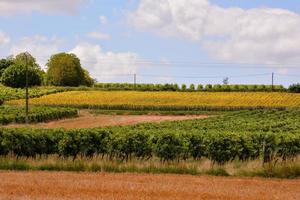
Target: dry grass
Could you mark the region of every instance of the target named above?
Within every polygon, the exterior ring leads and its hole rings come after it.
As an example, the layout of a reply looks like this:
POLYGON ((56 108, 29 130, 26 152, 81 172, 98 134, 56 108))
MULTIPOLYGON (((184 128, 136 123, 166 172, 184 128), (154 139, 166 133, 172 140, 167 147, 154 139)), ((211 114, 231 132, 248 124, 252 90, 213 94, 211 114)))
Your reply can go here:
POLYGON ((273 180, 254 178, 230 178, 202 176, 201 177, 184 175, 158 175, 136 174, 83 173, 49 172, 6 172, 4 171, 0 173, 0 199, 60 199, 64 200, 71 199, 95 199, 116 200, 120 199, 124 200, 131 199, 151 199, 178 200, 197 199, 248 200, 272 200, 276 199, 295 200, 299 197, 300 189, 300 180, 273 180))

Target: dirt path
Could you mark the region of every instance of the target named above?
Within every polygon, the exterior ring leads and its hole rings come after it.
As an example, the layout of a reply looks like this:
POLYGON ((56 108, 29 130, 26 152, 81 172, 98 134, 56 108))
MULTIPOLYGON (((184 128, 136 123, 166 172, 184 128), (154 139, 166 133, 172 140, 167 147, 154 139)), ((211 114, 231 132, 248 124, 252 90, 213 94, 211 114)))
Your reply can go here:
POLYGON ((294 200, 299 199, 300 189, 300 180, 274 180, 254 178, 253 179, 245 178, 230 178, 218 177, 174 175, 157 175, 133 174, 86 173, 50 172, 5 172, 0 172, 0 199, 44 199, 48 200, 57 199, 67 200, 72 199, 94 199, 117 200, 142 199, 146 200, 150 199, 179 200, 201 199, 206 200, 210 199, 235 200, 282 200, 294 200))
MULTIPOLYGON (((129 125, 141 123, 146 122, 151 122, 174 121, 178 120, 197 119, 203 119, 209 117, 206 115, 201 115, 179 116, 169 116, 147 115, 96 115, 92 114, 85 110, 81 110, 78 118, 67 119, 55 121, 53 121, 46 123, 41 123, 30 125, 30 127, 41 128, 93 128, 109 126, 124 125, 129 125)), ((26 125, 16 124, 12 124, 4 127, 15 128, 23 127, 26 125)))

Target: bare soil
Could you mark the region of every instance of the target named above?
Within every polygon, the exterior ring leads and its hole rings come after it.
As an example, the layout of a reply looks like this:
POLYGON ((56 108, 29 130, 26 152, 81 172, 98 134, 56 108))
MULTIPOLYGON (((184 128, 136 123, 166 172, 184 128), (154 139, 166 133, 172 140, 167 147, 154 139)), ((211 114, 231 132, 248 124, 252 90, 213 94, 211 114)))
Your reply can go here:
POLYGON ((42 199, 47 200, 60 199, 64 200, 75 199, 94 199, 117 200, 141 199, 145 200, 152 199, 158 200, 162 199, 167 200, 180 200, 201 199, 206 200, 211 199, 216 200, 220 199, 225 200, 282 200, 294 200, 299 199, 300 189, 300 180, 284 180, 272 179, 250 178, 234 178, 201 176, 175 175, 128 174, 130 173, 119 174, 107 173, 81 173, 59 172, 10 172, 2 171, 0 174, 0 199, 42 199))
MULTIPOLYGON (((193 119, 202 119, 210 117, 206 115, 197 115, 175 116, 169 116, 147 115, 98 115, 92 114, 85 110, 81 110, 79 116, 80 117, 75 118, 53 121, 45 123, 40 123, 29 125, 30 127, 37 128, 64 128, 68 129, 73 128, 92 128, 112 126, 123 125, 129 125, 147 122, 152 122, 173 121, 193 119)), ((4 127, 15 128, 19 128, 27 126, 23 124, 11 124, 4 127)))

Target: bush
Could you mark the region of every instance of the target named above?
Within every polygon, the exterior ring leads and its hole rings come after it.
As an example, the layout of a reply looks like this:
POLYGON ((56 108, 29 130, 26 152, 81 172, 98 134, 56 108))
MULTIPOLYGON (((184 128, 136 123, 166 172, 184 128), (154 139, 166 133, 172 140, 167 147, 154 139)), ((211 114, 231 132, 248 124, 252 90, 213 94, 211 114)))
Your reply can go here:
POLYGON ((300 93, 300 83, 298 83, 296 84, 290 85, 288 89, 289 92, 296 93, 300 93))
POLYGON ((206 92, 207 91, 211 91, 212 89, 212 85, 211 84, 207 84, 205 87, 206 92))
POLYGON ((184 84, 182 84, 181 89, 181 91, 186 91, 187 90, 187 86, 184 84))
POLYGON ((199 84, 197 87, 197 91, 203 91, 203 85, 199 84))
POLYGON ((57 86, 75 86, 75 87, 80 85, 85 84, 84 71, 81 66, 80 61, 75 54, 60 53, 52 56, 47 64, 48 68, 47 76, 49 84, 57 86))
POLYGON ((168 161, 177 159, 181 158, 187 147, 186 141, 183 140, 183 138, 176 134, 172 133, 165 133, 163 134, 158 136, 155 146, 155 151, 157 156, 163 161, 168 161))
POLYGON ((193 92, 194 90, 195 92, 195 85, 193 84, 191 84, 189 88, 189 91, 193 92))
MULTIPOLYGON (((24 88, 26 85, 26 69, 24 65, 17 64, 13 64, 5 70, 4 71, 2 75, 1 82, 6 86, 12 87, 15 88, 24 88)), ((42 71, 39 69, 35 67, 29 66, 28 69, 28 85, 31 86, 37 86, 41 85, 42 81, 42 71)))

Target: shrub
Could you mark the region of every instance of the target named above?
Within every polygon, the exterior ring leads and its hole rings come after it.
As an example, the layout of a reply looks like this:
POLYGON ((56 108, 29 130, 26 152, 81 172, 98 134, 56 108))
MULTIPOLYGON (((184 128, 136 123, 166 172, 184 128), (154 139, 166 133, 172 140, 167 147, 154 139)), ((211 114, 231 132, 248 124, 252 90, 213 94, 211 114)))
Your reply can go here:
POLYGON ((191 84, 189 88, 189 91, 193 91, 191 92, 195 91, 195 85, 193 84, 191 84))
POLYGON ((298 93, 300 93, 300 83, 298 83, 296 84, 290 85, 288 89, 289 92, 298 93))
POLYGON ((182 84, 181 89, 182 91, 186 91, 187 90, 187 86, 184 84, 182 84))
POLYGON ((158 136, 157 141, 155 145, 155 151, 157 156, 163 161, 168 161, 178 159, 182 156, 185 151, 186 147, 187 149, 186 142, 180 136, 174 133, 165 133, 163 134, 158 136))
POLYGON ((197 91, 203 91, 203 85, 199 84, 197 87, 197 91))
POLYGON ((205 87, 206 92, 207 91, 211 91, 212 89, 212 85, 211 84, 207 84, 205 87))

